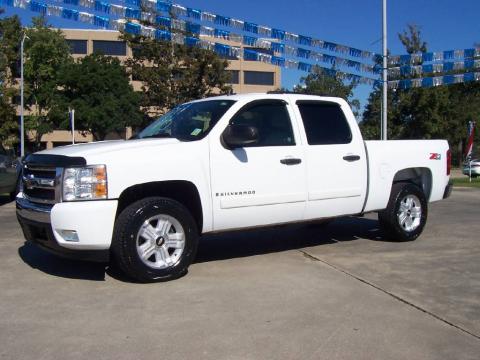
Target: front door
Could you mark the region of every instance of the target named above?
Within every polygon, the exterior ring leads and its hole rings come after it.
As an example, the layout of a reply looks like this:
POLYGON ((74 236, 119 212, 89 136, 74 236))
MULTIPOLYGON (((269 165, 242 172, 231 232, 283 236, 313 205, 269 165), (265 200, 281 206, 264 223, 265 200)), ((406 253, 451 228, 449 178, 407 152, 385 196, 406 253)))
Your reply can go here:
POLYGON ((259 138, 258 143, 247 147, 230 150, 223 146, 220 138, 211 140, 211 180, 215 231, 225 229, 240 228, 302 220, 306 201, 305 177, 306 171, 303 150, 299 145, 297 126, 292 126, 292 109, 284 100, 257 100, 242 107, 230 121, 230 124, 240 124, 252 126, 258 129, 259 138))

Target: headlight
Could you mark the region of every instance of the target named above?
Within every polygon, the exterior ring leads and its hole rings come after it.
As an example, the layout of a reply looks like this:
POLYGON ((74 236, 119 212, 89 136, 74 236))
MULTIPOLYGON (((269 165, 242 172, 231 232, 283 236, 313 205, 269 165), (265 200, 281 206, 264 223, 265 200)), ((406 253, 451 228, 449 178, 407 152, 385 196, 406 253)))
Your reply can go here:
POLYGON ((64 169, 63 182, 63 200, 68 201, 89 200, 106 199, 108 195, 106 165, 92 165, 92 166, 69 168, 64 169))

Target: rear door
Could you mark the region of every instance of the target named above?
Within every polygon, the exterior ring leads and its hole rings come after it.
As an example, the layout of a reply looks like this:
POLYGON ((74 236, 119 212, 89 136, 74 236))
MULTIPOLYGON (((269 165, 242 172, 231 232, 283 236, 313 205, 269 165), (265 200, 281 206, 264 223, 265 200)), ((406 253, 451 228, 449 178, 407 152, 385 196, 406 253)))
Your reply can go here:
POLYGON ((311 219, 358 213, 362 210, 366 194, 367 184, 367 161, 364 143, 353 115, 348 105, 334 102, 311 100, 297 100, 296 105, 297 116, 301 119, 304 126, 305 145, 305 155, 307 166, 307 201, 305 219, 311 219))
POLYGON ((214 230, 238 228, 302 220, 306 199, 305 177, 306 171, 303 149, 299 144, 298 126, 292 126, 293 109, 286 101, 278 99, 266 99, 251 102, 245 105, 231 118, 230 123, 247 125, 257 127, 259 134, 259 142, 255 145, 231 150, 222 145, 221 134, 212 137, 210 146, 211 166, 211 178, 214 224, 214 230))

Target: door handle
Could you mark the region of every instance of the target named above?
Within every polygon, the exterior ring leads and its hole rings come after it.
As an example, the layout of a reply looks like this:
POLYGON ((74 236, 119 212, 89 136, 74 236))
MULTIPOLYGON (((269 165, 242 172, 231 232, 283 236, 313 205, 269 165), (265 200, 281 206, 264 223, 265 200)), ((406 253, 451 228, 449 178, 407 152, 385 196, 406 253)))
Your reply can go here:
POLYGON ((301 159, 297 158, 287 158, 280 160, 280 164, 281 163, 285 165, 296 165, 301 163, 302 161, 301 159))
POLYGON ((343 157, 344 160, 350 162, 356 161, 360 160, 360 156, 358 155, 347 155, 343 157))

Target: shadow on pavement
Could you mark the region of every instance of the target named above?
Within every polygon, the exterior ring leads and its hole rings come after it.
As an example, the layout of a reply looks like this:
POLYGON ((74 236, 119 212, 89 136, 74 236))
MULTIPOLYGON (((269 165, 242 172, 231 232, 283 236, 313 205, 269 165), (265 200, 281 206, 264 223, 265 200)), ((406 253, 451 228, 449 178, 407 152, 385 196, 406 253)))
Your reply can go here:
MULTIPOLYGON (((195 262, 199 263, 245 257, 305 248, 347 241, 354 241, 360 239, 367 239, 375 241, 383 241, 379 230, 377 221, 364 218, 347 217, 339 219, 328 225, 315 223, 277 226, 273 228, 267 228, 203 236, 200 240, 197 256, 195 262)), ((61 258, 49 253, 30 243, 26 243, 18 249, 19 255, 23 261, 33 268, 48 274, 60 277, 96 281, 105 281, 105 273, 115 279, 126 282, 132 282, 115 267, 100 263, 84 262, 61 258)))
POLYGON ((0 195, 0 206, 7 204, 13 201, 8 195, 0 195))
POLYGON ((293 250, 347 241, 352 241, 362 238, 377 241, 383 241, 378 229, 378 221, 364 218, 348 217, 336 219, 330 225, 318 223, 289 225, 278 226, 270 228, 251 230, 205 236, 201 238, 196 259, 197 263, 258 255, 293 250))
POLYGON ((99 281, 105 281, 106 264, 89 262, 77 261, 69 259, 65 259, 51 254, 32 244, 25 242, 18 250, 20 258, 27 264, 33 268, 48 274, 60 277, 76 279, 99 281))

